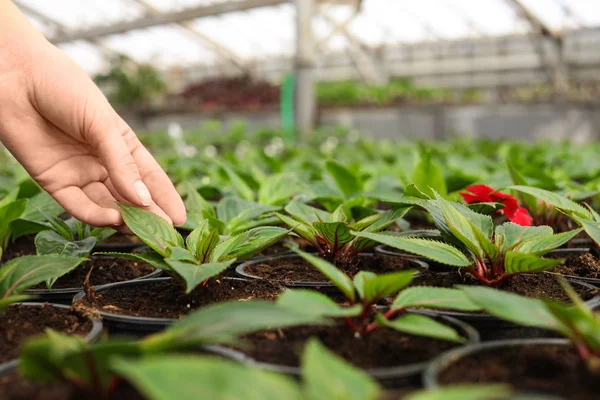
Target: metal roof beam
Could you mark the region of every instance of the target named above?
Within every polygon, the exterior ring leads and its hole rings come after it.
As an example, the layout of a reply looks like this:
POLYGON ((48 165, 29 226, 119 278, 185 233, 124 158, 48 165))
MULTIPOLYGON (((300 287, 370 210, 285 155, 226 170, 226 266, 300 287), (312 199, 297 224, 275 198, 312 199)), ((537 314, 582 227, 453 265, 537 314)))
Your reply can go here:
POLYGON ((228 13, 235 12, 244 11, 256 8, 281 5, 289 3, 289 0, 241 0, 237 1, 228 1, 216 4, 199 6, 188 8, 180 11, 165 13, 158 15, 149 15, 130 21, 121 22, 109 25, 73 31, 65 34, 59 34, 49 40, 56 44, 79 40, 91 40, 99 37, 112 35, 134 30, 147 28, 155 26, 189 21, 204 17, 216 16, 228 13))

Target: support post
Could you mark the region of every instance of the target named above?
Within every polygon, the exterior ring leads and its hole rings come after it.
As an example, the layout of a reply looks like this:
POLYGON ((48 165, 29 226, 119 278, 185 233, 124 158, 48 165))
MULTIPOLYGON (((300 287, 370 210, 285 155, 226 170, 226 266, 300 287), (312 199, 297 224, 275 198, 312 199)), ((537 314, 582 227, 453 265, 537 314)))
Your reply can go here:
POLYGON ((315 45, 313 35, 312 21, 315 10, 315 0, 295 0, 296 8, 297 42, 295 64, 296 78, 295 111, 295 121, 297 130, 301 132, 307 132, 314 128, 315 110, 316 103, 315 98, 314 76, 315 58, 315 45))

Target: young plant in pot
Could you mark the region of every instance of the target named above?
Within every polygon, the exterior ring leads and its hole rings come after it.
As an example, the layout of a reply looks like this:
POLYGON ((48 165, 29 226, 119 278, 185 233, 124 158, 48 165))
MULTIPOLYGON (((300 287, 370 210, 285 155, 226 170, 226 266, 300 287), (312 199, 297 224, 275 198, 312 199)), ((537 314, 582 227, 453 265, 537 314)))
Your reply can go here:
MULTIPOLYGON (((410 261, 404 262, 400 260, 394 265, 385 263, 373 256, 369 257, 364 254, 368 249, 375 247, 377 243, 371 240, 357 237, 351 232, 356 231, 377 232, 383 230, 404 214, 408 208, 373 214, 356 222, 351 221, 340 205, 333 214, 294 200, 284 208, 288 215, 278 213, 274 214, 284 223, 316 249, 319 256, 351 274, 363 269, 376 270, 380 271, 384 268, 395 270, 405 268, 410 261)), ((296 256, 284 256, 271 259, 247 263, 238 266, 237 271, 243 276, 279 282, 287 286, 326 286, 327 279, 296 256)), ((424 267, 422 263, 412 263, 411 266, 424 267)))
POLYGON ((492 315, 522 326, 531 326, 552 331, 568 339, 523 339, 491 342, 472 346, 462 351, 451 351, 435 361, 425 375, 425 385, 429 387, 459 383, 508 383, 523 392, 539 392, 543 394, 558 395, 562 398, 593 399, 600 397, 600 389, 597 384, 600 371, 600 315, 588 307, 562 277, 559 281, 570 299, 570 304, 548 300, 533 299, 484 287, 460 287, 470 299, 492 315))
POLYGON ((417 287, 406 288, 411 282, 415 271, 404 271, 377 275, 371 272, 361 271, 352 279, 328 261, 300 250, 293 250, 310 263, 331 281, 343 295, 343 302, 339 304, 324 294, 305 289, 283 291, 276 304, 293 312, 305 312, 315 316, 332 318, 336 321, 333 326, 305 327, 274 332, 270 331, 255 334, 245 338, 254 345, 244 352, 257 362, 277 365, 276 369, 293 373, 297 364, 296 351, 311 336, 317 336, 333 351, 366 370, 374 377, 384 380, 414 377, 428 360, 444 350, 459 344, 478 340, 478 334, 469 326, 452 318, 429 316, 422 313, 408 312, 412 308, 419 307, 461 310, 475 310, 480 309, 458 290, 443 288, 417 287), (383 298, 397 296, 392 304, 384 308, 376 306, 383 298))
MULTIPOLYGON (((436 199, 420 199, 414 202, 427 209, 444 239, 444 242, 418 238, 396 237, 367 232, 353 232, 356 236, 376 241, 404 251, 426 257, 447 265, 460 268, 474 279, 473 283, 496 287, 502 287, 507 290, 527 291, 527 284, 536 287, 556 284, 553 278, 546 274, 532 274, 548 270, 563 262, 559 259, 550 259, 541 257, 565 243, 583 230, 579 229, 554 235, 551 227, 543 226, 539 227, 523 226, 508 222, 496 227, 489 216, 477 213, 458 203, 447 201, 436 195, 436 199)), ((464 278, 458 270, 449 276, 435 277, 433 273, 425 274, 422 279, 432 280, 431 284, 452 285, 450 284, 469 282, 469 278, 464 278)), ((536 290, 530 290, 531 294, 535 296, 536 290)))
MULTIPOLYGON (((61 398, 140 398, 130 386, 126 385, 123 377, 130 378, 134 375, 134 365, 147 363, 158 359, 167 360, 170 356, 176 359, 215 360, 214 353, 219 354, 213 345, 237 342, 237 336, 268 328, 283 328, 300 324, 308 325, 324 323, 324 319, 310 314, 294 312, 263 301, 219 303, 194 312, 175 323, 164 331, 136 340, 121 338, 112 338, 91 344, 74 337, 69 337, 49 329, 44 337, 32 339, 25 345, 21 354, 20 376, 14 373, 0 385, 0 397, 28 393, 26 397, 35 399, 49 389, 53 392, 64 393, 61 398), (182 355, 183 351, 192 354, 182 355)), ((157 365, 163 376, 171 375, 169 379, 154 381, 165 390, 163 398, 178 398, 178 375, 183 374, 189 377, 189 371, 185 372, 183 367, 191 367, 188 361, 178 366, 168 363, 162 367, 157 365)), ((206 384, 210 377, 202 377, 207 371, 196 376, 192 381, 206 384)), ((138 385, 134 379, 135 387, 146 393, 152 385, 138 385)), ((189 390, 191 382, 184 384, 188 389, 186 399, 192 392, 195 399, 199 392, 189 390)), ((217 391, 214 395, 220 396, 220 383, 210 387, 217 391)), ((220 359, 230 365, 236 365, 241 368, 240 364, 220 359)), ((241 385, 244 390, 252 388, 241 385)), ((158 398, 150 394, 148 398, 158 398)), ((235 384, 240 387, 240 381, 235 384)))
POLYGON ((36 297, 22 293, 27 289, 39 283, 46 282, 51 286, 53 281, 72 270, 86 259, 80 257, 47 255, 45 256, 25 256, 13 259, 0 267, 0 373, 13 369, 17 363, 14 359, 17 357, 20 345, 26 338, 41 333, 45 327, 51 327, 62 330, 66 333, 75 333, 88 336, 88 340, 100 333, 101 325, 69 311, 69 307, 51 304, 31 303, 16 304, 36 297))
MULTIPOLYGON (((265 282, 249 283, 238 278, 220 278, 223 272, 237 260, 249 258, 269 246, 279 241, 290 232, 286 229, 275 227, 257 227, 229 237, 220 236, 218 228, 210 226, 206 219, 184 241, 181 235, 169 224, 161 218, 150 212, 136 207, 121 205, 123 218, 128 227, 154 251, 145 253, 101 253, 107 255, 145 262, 167 273, 171 278, 148 279, 143 281, 102 286, 87 294, 87 302, 102 311, 105 319, 120 313, 122 316, 151 317, 147 319, 160 319, 162 326, 198 307, 223 300, 253 298, 259 296, 274 298, 282 289, 265 282), (136 301, 128 301, 133 297, 136 301)), ((82 293, 76 298, 83 298, 82 293)))

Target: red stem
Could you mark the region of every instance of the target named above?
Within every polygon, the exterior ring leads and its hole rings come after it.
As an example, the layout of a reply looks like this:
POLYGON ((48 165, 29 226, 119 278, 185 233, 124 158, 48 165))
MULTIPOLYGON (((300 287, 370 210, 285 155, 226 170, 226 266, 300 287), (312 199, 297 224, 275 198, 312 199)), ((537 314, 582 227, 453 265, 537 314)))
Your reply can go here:
MULTIPOLYGON (((405 311, 403 308, 399 308, 395 309, 391 309, 386 312, 383 316, 384 318, 388 320, 392 318, 398 314, 405 311)), ((376 330, 378 325, 376 321, 371 323, 365 328, 363 332, 363 336, 365 336, 371 333, 376 330)))
POLYGON ((347 326, 354 332, 358 332, 358 330, 354 323, 352 321, 349 317, 344 317, 343 319, 347 326))

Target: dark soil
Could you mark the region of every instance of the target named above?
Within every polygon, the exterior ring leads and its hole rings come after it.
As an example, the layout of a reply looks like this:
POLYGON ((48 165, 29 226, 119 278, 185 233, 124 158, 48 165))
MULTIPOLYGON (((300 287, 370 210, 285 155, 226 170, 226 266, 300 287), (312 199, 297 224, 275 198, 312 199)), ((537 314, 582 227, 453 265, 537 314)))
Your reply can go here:
POLYGON ((593 375, 589 373, 584 363, 572 348, 563 346, 541 345, 519 346, 511 348, 492 349, 454 361, 442 371, 439 379, 442 384, 475 383, 507 383, 519 390, 549 394, 567 399, 588 400, 596 400, 600 398, 600 386, 597 375, 593 375))
MULTIPOLYGON (((502 290, 533 298, 548 298, 561 301, 570 302, 568 297, 556 279, 552 274, 540 273, 534 274, 519 274, 512 277, 503 282, 498 288, 502 290)), ((424 271, 414 279, 413 285, 423 285, 439 287, 452 287, 457 284, 478 285, 484 285, 467 273, 460 270, 456 270, 448 273, 439 273, 428 271, 424 271)), ((600 294, 600 289, 590 289, 577 285, 573 285, 574 289, 584 300, 588 300, 596 295, 600 294)))
POLYGON ((287 247, 286 248, 286 243, 277 243, 265 249, 257 254, 256 256, 266 256, 275 255, 288 252, 292 251, 287 247))
POLYGON ((36 255, 36 250, 34 242, 34 237, 30 235, 26 235, 19 238, 13 242, 8 245, 2 257, 2 262, 8 261, 12 259, 27 255, 36 255))
POLYGON ((199 288, 187 295, 175 280, 169 279, 137 286, 133 286, 111 289, 97 293, 91 302, 83 299, 83 304, 111 314, 158 318, 179 318, 200 307, 219 302, 231 300, 243 300, 258 299, 275 300, 283 290, 269 282, 256 280, 251 282, 236 280, 221 280, 211 279, 205 287, 199 288))
MULTIPOLYGON (((90 277, 90 285, 99 285, 129 280, 142 277, 149 274, 155 270, 149 265, 135 261, 101 256, 92 256, 91 260, 58 279, 52 289, 71 288, 80 288, 84 286, 84 282, 89 270, 93 267, 90 277)), ((33 287, 35 289, 46 289, 46 284, 42 283, 33 287)))
POLYGON ((88 320, 66 309, 52 307, 49 305, 41 307, 31 307, 14 305, 7 308, 4 312, 0 314, 0 363, 8 361, 17 357, 19 353, 21 344, 27 339, 35 335, 42 334, 47 327, 66 334, 75 334, 83 336, 89 333, 92 327, 92 323, 88 320))
MULTIPOLYGON (((270 281, 286 283, 299 282, 329 282, 328 278, 323 275, 313 266, 302 258, 295 256, 273 260, 266 260, 257 264, 247 265, 245 271, 248 273, 270 281)), ((357 264, 346 268, 337 267, 344 270, 345 273, 352 277, 360 271, 370 271, 381 274, 381 273, 394 272, 407 269, 416 269, 415 265, 404 259, 397 257, 378 254, 371 256, 357 256, 357 264)))
MULTIPOLYGON (((90 392, 84 392, 65 382, 55 382, 51 383, 43 382, 35 382, 27 381, 16 373, 14 373, 6 377, 0 379, 0 399, 5 400, 71 400, 94 399, 94 393, 90 392)), ((119 385, 115 391, 111 393, 111 400, 143 400, 143 397, 130 385, 126 381, 119 385)))
POLYGON ((344 324, 340 324, 333 326, 302 326, 273 331, 265 331, 245 336, 245 340, 250 343, 248 347, 244 347, 243 351, 255 360, 279 365, 292 366, 298 366, 304 345, 310 337, 317 337, 321 342, 335 353, 355 365, 364 369, 372 369, 407 365, 427 361, 447 350, 459 345, 455 343, 404 334, 387 328, 380 328, 365 338, 357 338, 351 330, 344 324))
POLYGON ((144 243, 136 236, 132 235, 128 235, 120 233, 116 233, 108 238, 98 243, 99 245, 122 244, 141 245, 144 243))
MULTIPOLYGON (((589 278, 600 279, 600 260, 594 255, 590 253, 585 253, 581 254, 574 254, 566 257, 564 264, 556 267, 551 271, 561 274, 589 278)), ((564 254, 557 253, 556 257, 564 257, 564 254)))

